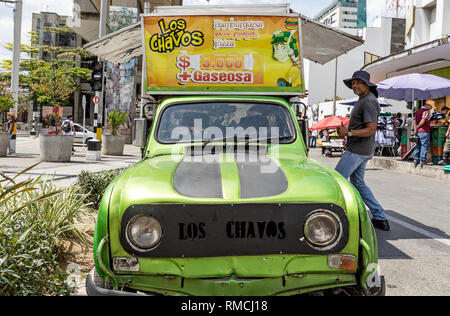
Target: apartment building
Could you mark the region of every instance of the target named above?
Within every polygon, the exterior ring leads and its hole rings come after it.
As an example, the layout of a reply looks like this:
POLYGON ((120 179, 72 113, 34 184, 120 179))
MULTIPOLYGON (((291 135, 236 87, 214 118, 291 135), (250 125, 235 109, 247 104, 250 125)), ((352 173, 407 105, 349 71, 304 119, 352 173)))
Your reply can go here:
MULTIPOLYGON (((363 69, 369 71, 376 82, 381 81, 385 79, 403 74, 414 73, 428 73, 433 74, 450 79, 450 34, 450 0, 410 0, 408 4, 408 10, 405 31, 405 50, 394 53, 386 57, 366 65, 363 69)), ((446 102, 450 102, 450 97, 448 97, 446 102)))
POLYGON ((450 34, 450 1, 446 0, 410 0, 408 6, 409 7, 408 14, 406 36, 406 47, 407 49, 440 39, 446 35, 450 34))
POLYGON ((313 19, 324 24, 331 27, 344 28, 363 28, 367 26, 366 0, 334 0, 313 19))

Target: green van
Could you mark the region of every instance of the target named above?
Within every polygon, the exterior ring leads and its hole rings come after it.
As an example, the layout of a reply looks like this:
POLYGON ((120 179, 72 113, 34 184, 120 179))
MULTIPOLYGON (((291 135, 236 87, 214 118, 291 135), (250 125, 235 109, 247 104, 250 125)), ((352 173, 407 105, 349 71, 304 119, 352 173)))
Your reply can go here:
POLYGON ((308 158, 308 153, 296 112, 288 101, 280 97, 250 96, 210 96, 182 96, 167 98, 157 107, 143 159, 128 169, 111 183, 103 196, 95 229, 94 246, 95 269, 88 277, 86 283, 88 295, 265 296, 271 295, 282 296, 312 293, 360 295, 383 295, 385 291, 384 278, 378 274, 378 250, 375 232, 359 194, 353 186, 334 170, 308 158))

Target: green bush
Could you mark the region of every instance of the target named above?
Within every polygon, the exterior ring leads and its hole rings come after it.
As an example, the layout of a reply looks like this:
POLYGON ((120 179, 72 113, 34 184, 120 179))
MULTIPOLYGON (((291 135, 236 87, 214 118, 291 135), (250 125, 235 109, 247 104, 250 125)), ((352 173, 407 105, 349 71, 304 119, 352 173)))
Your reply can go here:
POLYGON ((104 172, 93 173, 86 171, 82 171, 78 178, 77 184, 80 188, 81 193, 87 196, 87 202, 91 204, 94 209, 98 209, 103 195, 107 187, 116 177, 122 173, 126 169, 114 169, 116 170, 102 171, 104 172))
POLYGON ((84 195, 80 194, 77 187, 72 187, 65 190, 60 190, 50 181, 39 179, 17 182, 16 178, 10 179, 0 172, 0 296, 70 295, 75 290, 66 284, 67 274, 62 271, 59 265, 61 260, 60 245, 60 239, 75 233, 86 243, 85 234, 78 229, 77 223, 88 208, 84 195))
POLYGON ((111 135, 116 136, 119 127, 126 122, 128 117, 128 113, 124 112, 118 112, 115 108, 113 111, 108 114, 107 119, 111 127, 111 135))

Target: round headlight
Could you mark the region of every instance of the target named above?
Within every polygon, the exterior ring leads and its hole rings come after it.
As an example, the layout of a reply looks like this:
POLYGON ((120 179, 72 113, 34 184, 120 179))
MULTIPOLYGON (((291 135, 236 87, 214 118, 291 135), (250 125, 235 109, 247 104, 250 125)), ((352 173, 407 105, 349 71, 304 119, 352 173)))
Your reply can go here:
POLYGON ((129 240, 132 244, 134 246, 141 249, 150 249, 156 246, 159 242, 161 238, 162 234, 162 229, 160 224, 154 217, 142 215, 137 216, 133 217, 127 226, 127 235, 129 240))
POLYGON ((335 242, 338 237, 339 231, 339 225, 337 220, 335 216, 326 211, 322 210, 314 213, 309 216, 306 221, 304 231, 305 236, 308 242, 315 246, 324 247, 328 246, 335 242))

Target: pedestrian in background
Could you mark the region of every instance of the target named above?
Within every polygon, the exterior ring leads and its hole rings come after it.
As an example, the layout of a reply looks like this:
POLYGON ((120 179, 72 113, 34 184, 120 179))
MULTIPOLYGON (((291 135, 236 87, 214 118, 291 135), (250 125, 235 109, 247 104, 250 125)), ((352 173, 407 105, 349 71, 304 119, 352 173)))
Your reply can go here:
POLYGON ((401 132, 400 127, 402 124, 402 122, 400 118, 400 114, 394 114, 393 117, 393 126, 394 134, 396 138, 395 151, 398 152, 398 147, 400 146, 401 142, 401 132))
POLYGON ((391 229, 383 208, 375 198, 371 190, 365 183, 364 179, 366 166, 368 162, 373 156, 375 147, 375 135, 377 128, 377 123, 381 110, 378 101, 378 93, 375 85, 370 82, 370 74, 365 71, 356 71, 350 79, 344 80, 345 85, 352 90, 359 98, 352 111, 348 128, 342 124, 338 129, 339 136, 348 136, 348 141, 347 148, 337 166, 336 170, 346 179, 350 178, 350 181, 355 187, 361 195, 364 202, 369 208, 373 216, 372 222, 375 227, 387 231, 391 229))
POLYGON ((329 141, 328 130, 327 131, 326 129, 321 131, 322 150, 322 156, 325 157, 326 155, 326 148, 327 150, 326 143, 330 142, 329 141))
POLYGON ((317 130, 313 130, 311 133, 310 138, 310 147, 312 148, 316 148, 317 146, 317 142, 318 132, 317 130))
POLYGON ((404 126, 408 128, 411 132, 412 134, 414 130, 414 127, 412 115, 410 112, 407 116, 406 121, 405 119, 405 124, 404 126))
MULTIPOLYGON (((73 117, 72 115, 68 115, 67 119, 63 122, 61 126, 61 130, 63 135, 72 136, 74 136, 75 131, 75 127, 73 121, 73 117)), ((74 145, 72 147, 72 154, 75 152, 74 145)))
POLYGON ((400 123, 400 127, 401 129, 404 125, 404 122, 402 118, 402 114, 401 113, 397 113, 396 116, 400 123))
MULTIPOLYGON (((446 136, 446 140, 443 151, 443 160, 442 160, 437 164, 443 165, 448 164, 446 165, 450 165, 450 117, 446 116, 446 119, 449 126, 445 135, 446 136)), ((449 111, 449 110, 450 109, 446 108, 445 114, 448 115, 449 111)), ((444 112, 444 110, 441 111, 444 112)))
POLYGON ((426 102, 424 106, 416 112, 414 122, 414 135, 418 136, 419 140, 414 150, 414 167, 417 167, 420 162, 421 169, 426 164, 427 154, 430 140, 431 130, 430 121, 432 105, 430 103, 426 102))
POLYGON ((16 118, 13 112, 8 112, 7 114, 7 118, 8 122, 7 123, 7 127, 9 135, 8 152, 9 155, 11 155, 15 153, 13 149, 12 148, 12 142, 16 140, 17 127, 16 118))

